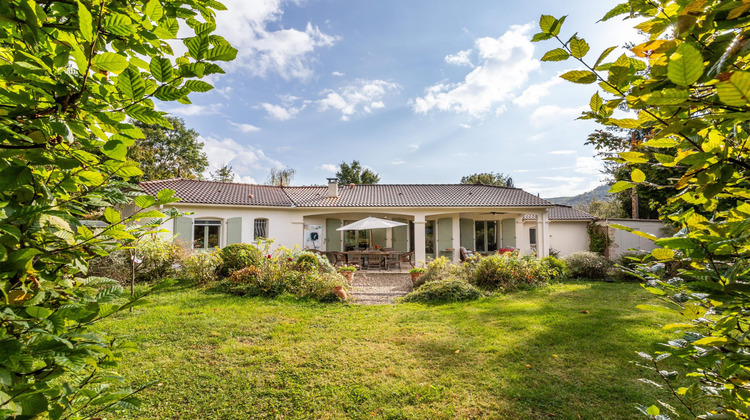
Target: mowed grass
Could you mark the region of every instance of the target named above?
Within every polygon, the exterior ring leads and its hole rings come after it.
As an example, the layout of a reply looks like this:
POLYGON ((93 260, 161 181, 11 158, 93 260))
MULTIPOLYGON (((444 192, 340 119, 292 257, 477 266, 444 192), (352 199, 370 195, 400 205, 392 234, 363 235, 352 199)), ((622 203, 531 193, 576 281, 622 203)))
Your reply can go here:
POLYGON ((662 392, 637 380, 650 374, 634 364, 636 350, 655 351, 667 337, 659 326, 672 321, 663 314, 640 311, 634 306, 654 299, 637 284, 573 283, 487 298, 475 302, 443 305, 406 304, 383 306, 365 306, 235 297, 186 287, 155 295, 154 303, 100 324, 101 329, 136 342, 140 349, 123 362, 120 371, 135 383, 157 380, 159 384, 143 392, 144 409, 124 415, 139 418, 421 418, 428 419, 479 418, 518 418, 625 419, 638 417, 634 403, 649 405, 668 397, 662 392))

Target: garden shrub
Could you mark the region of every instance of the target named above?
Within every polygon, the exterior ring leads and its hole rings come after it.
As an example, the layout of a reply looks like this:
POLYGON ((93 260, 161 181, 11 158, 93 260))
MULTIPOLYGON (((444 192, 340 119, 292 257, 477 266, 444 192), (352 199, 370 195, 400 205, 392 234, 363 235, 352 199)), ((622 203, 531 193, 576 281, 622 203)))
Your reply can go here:
POLYGON ((221 249, 222 264, 219 270, 219 274, 224 277, 228 276, 236 271, 252 265, 258 266, 263 257, 263 252, 252 244, 238 243, 227 245, 227 246, 221 249))
POLYGON ((337 286, 347 286, 344 277, 339 274, 323 255, 280 247, 260 260, 259 264, 247 267, 236 271, 218 285, 218 290, 228 293, 243 296, 252 296, 275 297, 285 294, 289 294, 299 298, 309 298, 321 301, 334 301, 338 299, 333 292, 333 288, 337 286))
POLYGON ((113 279, 123 286, 131 280, 130 267, 130 256, 127 250, 120 249, 111 252, 107 255, 95 257, 89 261, 89 269, 88 274, 93 277, 101 277, 113 279))
POLYGON ((519 288, 532 287, 541 285, 552 279, 552 273, 540 260, 532 256, 521 256, 516 252, 501 254, 497 254, 483 258, 479 260, 474 271, 474 276, 469 280, 475 285, 483 289, 491 290, 508 291, 519 288))
POLYGON ((222 258, 220 252, 216 250, 199 250, 193 252, 185 259, 182 272, 181 277, 188 280, 193 280, 201 284, 207 283, 216 279, 218 270, 222 264, 222 258))
POLYGON ((449 277, 444 279, 428 282, 418 289, 408 294, 402 298, 402 302, 434 303, 447 302, 454 302, 476 300, 482 296, 481 290, 464 280, 452 277, 449 277))
POLYGON ((555 279, 561 280, 567 278, 569 275, 569 271, 568 264, 563 260, 551 255, 541 259, 542 268, 546 270, 550 280, 555 279))
MULTIPOLYGON (((182 243, 156 236, 158 237, 146 237, 141 240, 135 249, 137 261, 136 266, 136 281, 143 282, 151 282, 173 276, 182 264, 183 260, 187 257, 188 251, 184 248, 182 243)), ((129 260, 129 250, 125 250, 126 256, 129 260)), ((128 268, 127 272, 129 273, 129 261, 127 260, 128 268)))
POLYGON ((618 281, 631 282, 640 282, 641 278, 634 273, 640 266, 642 262, 649 254, 645 252, 633 251, 628 251, 617 257, 614 261, 615 266, 612 273, 618 281))
POLYGON ((421 286, 425 283, 441 280, 448 277, 451 273, 452 262, 446 257, 442 256, 432 260, 426 264, 424 273, 417 279, 413 285, 415 289, 421 286))
POLYGON ((586 251, 577 251, 565 257, 564 260, 568 265, 570 277, 597 280, 602 280, 606 278, 611 265, 608 260, 602 256, 594 252, 586 251))

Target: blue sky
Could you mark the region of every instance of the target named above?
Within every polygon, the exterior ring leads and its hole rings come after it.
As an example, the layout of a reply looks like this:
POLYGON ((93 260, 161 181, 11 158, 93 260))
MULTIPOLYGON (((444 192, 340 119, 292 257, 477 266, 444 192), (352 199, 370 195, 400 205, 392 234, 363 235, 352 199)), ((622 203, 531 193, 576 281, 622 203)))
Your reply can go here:
POLYGON ((237 60, 225 66, 228 74, 210 78, 216 89, 206 94, 193 94, 191 106, 166 105, 161 108, 185 119, 187 125, 200 133, 213 168, 229 163, 242 182, 264 182, 271 168, 291 167, 296 170, 294 185, 323 184, 340 162, 357 160, 381 174, 381 183, 457 183, 462 176, 478 172, 501 172, 512 176, 517 186, 544 197, 576 194, 596 187, 602 178, 591 148, 582 146, 588 133, 598 127, 592 123, 575 120, 595 90, 594 86, 572 85, 557 78, 558 73, 578 68, 575 62, 543 63, 539 61, 544 52, 557 46, 551 41, 531 44, 540 14, 569 15, 562 35, 578 32, 592 44, 592 62, 604 48, 638 40, 630 22, 614 21, 595 24, 618 1, 503 1, 385 0, 371 1, 317 0, 224 0, 229 11, 219 13, 217 31, 240 50, 237 60))

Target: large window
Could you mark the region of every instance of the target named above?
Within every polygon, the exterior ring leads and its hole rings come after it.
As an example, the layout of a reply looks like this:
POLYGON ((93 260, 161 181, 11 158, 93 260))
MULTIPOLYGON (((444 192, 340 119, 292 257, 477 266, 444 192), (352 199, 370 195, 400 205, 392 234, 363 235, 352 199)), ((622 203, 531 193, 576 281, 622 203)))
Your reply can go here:
POLYGON ((436 221, 425 221, 425 249, 426 255, 435 256, 435 231, 436 221))
MULTIPOLYGON (((369 248, 369 230, 345 230, 344 233, 344 251, 351 251, 361 249, 365 249, 369 248)), ((350 220, 346 220, 342 222, 345 225, 355 222, 350 220)))
POLYGON ((497 221, 475 221, 475 251, 480 252, 492 252, 497 251, 498 242, 497 241, 497 221))
POLYGON ((254 220, 254 240, 256 241, 262 238, 268 238, 268 219, 262 218, 258 218, 254 220))
POLYGON ((221 220, 214 220, 198 219, 194 221, 193 227, 194 249, 211 249, 219 246, 220 242, 220 238, 221 220))

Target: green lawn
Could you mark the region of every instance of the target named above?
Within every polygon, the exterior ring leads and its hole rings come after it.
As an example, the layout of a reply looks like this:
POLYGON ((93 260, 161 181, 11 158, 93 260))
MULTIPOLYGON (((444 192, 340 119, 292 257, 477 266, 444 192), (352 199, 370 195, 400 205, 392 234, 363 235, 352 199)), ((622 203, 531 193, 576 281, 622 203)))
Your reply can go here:
POLYGON ((234 297, 186 287, 154 296, 154 303, 101 324, 101 328, 139 343, 140 350, 124 363, 120 371, 138 383, 157 379, 161 384, 143 392, 144 409, 129 416, 146 418, 498 418, 637 418, 634 403, 655 404, 654 388, 636 380, 649 374, 634 364, 636 350, 655 351, 666 337, 658 326, 670 320, 663 314, 639 311, 635 306, 653 299, 636 284, 574 283, 484 299, 471 303, 429 306, 416 304, 384 306, 362 306, 234 297))

